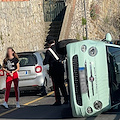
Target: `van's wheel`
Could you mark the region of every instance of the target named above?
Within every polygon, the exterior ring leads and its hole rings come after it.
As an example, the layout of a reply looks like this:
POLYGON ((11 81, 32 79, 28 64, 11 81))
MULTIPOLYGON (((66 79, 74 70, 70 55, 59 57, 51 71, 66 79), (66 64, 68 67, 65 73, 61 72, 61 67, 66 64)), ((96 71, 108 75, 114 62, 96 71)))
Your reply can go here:
POLYGON ((45 78, 44 84, 41 89, 41 96, 43 96, 47 95, 48 91, 47 83, 47 79, 45 78))

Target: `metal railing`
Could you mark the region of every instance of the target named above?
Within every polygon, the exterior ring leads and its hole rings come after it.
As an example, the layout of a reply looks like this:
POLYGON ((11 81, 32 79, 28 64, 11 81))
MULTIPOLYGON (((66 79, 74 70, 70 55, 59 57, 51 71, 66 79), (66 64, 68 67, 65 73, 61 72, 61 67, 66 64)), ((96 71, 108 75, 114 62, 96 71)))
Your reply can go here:
POLYGON ((44 18, 45 22, 54 21, 61 21, 62 19, 62 13, 61 16, 59 14, 64 10, 65 6, 65 1, 67 0, 43 0, 43 6, 44 14, 44 18))

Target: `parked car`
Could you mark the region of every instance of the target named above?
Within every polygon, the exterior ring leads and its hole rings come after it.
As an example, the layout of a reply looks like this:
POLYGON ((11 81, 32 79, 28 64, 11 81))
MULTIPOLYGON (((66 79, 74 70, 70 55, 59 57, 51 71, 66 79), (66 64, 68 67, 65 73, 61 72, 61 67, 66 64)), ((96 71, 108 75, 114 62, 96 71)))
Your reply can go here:
POLYGON ((5 74, 3 70, 2 71, 2 67, 0 63, 0 98, 3 98, 4 97, 5 85, 5 74))
MULTIPOLYGON (((109 44, 102 41, 95 41, 91 40, 77 41, 73 43, 69 43, 69 39, 67 45, 66 43, 66 48, 67 60, 69 84, 70 96, 70 102, 72 110, 72 113, 74 117, 85 117, 96 116, 103 112, 104 112, 119 105, 120 105, 120 46, 112 44, 109 44)), ((62 40, 61 44, 65 42, 63 41, 62 40)), ((64 50, 65 46, 63 46, 64 50)), ((62 50, 62 46, 60 49, 62 50)))
MULTIPOLYGON (((19 77, 19 87, 20 91, 34 91, 32 90, 39 92, 43 95, 45 95, 48 89, 51 88, 52 88, 52 82, 51 78, 50 78, 48 73, 49 69, 49 65, 43 65, 43 61, 45 57, 45 51, 37 51, 33 52, 24 52, 18 53, 19 58, 20 62, 20 69, 18 73, 19 77)), ((5 88, 5 75, 1 78, 0 90, 3 91, 5 88), (1 84, 3 83, 4 85, 1 84)), ((13 91, 13 89, 14 85, 12 83, 12 87, 11 91, 13 91)))

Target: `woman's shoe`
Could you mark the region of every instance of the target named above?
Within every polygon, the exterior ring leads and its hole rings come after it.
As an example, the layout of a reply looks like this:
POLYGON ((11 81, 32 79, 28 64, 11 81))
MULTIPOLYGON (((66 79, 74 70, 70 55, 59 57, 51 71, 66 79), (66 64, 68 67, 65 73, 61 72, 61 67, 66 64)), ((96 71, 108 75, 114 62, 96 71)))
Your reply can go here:
POLYGON ((5 102, 1 105, 4 106, 7 110, 9 108, 7 103, 5 102))
POLYGON ((19 102, 16 102, 16 108, 20 108, 19 102))

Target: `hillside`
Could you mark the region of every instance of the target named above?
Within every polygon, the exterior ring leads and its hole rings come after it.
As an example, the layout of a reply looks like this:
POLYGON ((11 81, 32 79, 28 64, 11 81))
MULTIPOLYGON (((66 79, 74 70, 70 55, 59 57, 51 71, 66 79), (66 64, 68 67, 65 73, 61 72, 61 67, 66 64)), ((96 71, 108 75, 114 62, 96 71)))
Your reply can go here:
MULTIPOLYGON (((72 24, 68 27, 64 28, 64 30, 68 31, 68 34, 64 34, 62 38, 62 33, 61 35, 61 39, 68 38, 76 38, 81 40, 86 39, 86 24, 87 26, 88 38, 91 39, 103 39, 106 33, 108 32, 112 34, 113 39, 118 39, 118 37, 120 34, 120 0, 86 0, 84 5, 84 1, 85 0, 71 0, 71 4, 68 4, 68 6, 71 6, 71 11, 73 11, 73 15, 71 21, 69 20, 71 19, 67 20, 70 22, 68 24, 72 24), (75 10, 74 7, 74 3, 76 3, 75 6, 75 10), (86 17, 85 18, 85 13, 86 13, 86 17), (84 7, 84 6, 85 5, 87 7, 84 7), (85 12, 85 8, 86 8, 86 10, 85 12)), ((65 24, 65 22, 67 23, 67 21, 64 21, 65 24)), ((65 25, 67 26, 69 25, 65 25)))

